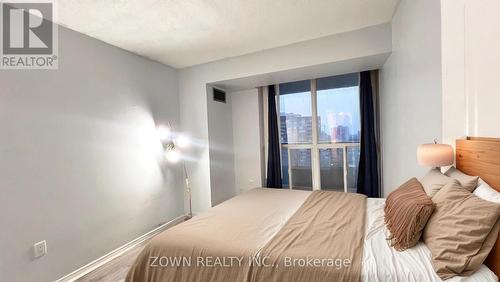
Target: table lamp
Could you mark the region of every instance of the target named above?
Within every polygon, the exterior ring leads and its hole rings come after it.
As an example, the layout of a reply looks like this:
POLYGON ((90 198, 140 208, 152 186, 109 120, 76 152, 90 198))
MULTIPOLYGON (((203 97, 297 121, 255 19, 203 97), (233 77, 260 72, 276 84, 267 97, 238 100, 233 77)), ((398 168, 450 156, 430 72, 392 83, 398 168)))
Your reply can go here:
POLYGON ((423 166, 427 166, 435 168, 440 168, 440 167, 452 165, 454 162, 453 146, 446 144, 438 144, 436 139, 434 143, 426 144, 419 145, 417 149, 417 159, 419 164, 423 166))

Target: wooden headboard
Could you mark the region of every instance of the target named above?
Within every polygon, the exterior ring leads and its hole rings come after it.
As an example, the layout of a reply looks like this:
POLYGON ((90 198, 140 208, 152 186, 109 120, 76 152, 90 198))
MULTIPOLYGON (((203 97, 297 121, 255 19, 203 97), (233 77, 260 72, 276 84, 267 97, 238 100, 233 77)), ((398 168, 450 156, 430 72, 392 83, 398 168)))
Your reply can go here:
MULTIPOLYGON (((456 141, 456 167, 463 172, 470 175, 478 176, 490 185, 491 187, 500 192, 500 139, 494 138, 471 137, 467 137, 467 139, 456 141)), ((485 262, 485 263, 496 275, 500 277, 500 235, 497 239, 496 243, 485 262)))

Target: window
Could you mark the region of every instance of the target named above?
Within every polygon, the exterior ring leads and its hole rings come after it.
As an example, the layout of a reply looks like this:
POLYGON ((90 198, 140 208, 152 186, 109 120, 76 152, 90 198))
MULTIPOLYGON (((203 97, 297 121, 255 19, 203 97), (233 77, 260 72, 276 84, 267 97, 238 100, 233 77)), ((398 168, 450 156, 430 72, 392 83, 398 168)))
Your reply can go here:
POLYGON ((312 123, 311 84, 309 80, 303 81, 281 84, 279 89, 280 95, 279 99, 280 111, 280 123, 281 143, 283 144, 312 143, 312 130, 313 126, 312 123))
POLYGON ((326 190, 356 192, 359 157, 360 126, 359 83, 359 73, 354 73, 317 79, 279 84, 277 96, 280 116, 280 139, 282 151, 282 164, 283 186, 291 189, 306 190, 312 190, 321 189, 326 190))
POLYGON ((318 122, 317 126, 319 131, 319 142, 324 143, 345 143, 350 142, 359 143, 360 139, 360 112, 359 97, 358 74, 345 75, 323 78, 317 80, 317 106, 318 122))

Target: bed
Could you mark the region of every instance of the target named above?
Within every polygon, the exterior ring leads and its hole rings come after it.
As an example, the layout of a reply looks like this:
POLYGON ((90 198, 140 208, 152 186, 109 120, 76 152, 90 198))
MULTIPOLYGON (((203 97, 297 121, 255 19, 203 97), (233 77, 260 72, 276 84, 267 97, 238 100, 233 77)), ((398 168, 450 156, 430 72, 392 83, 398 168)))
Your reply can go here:
MULTIPOLYGON (((127 275, 127 282, 150 281, 442 281, 433 270, 430 251, 421 241, 414 247, 402 252, 395 251, 387 242, 387 231, 384 224, 384 199, 367 198, 358 194, 318 191, 308 191, 256 188, 231 199, 195 217, 160 234, 150 242, 139 256, 127 275)), ((483 156, 489 152, 500 153, 500 140, 469 139, 457 141, 457 167, 471 174, 478 175, 498 189, 497 182, 500 164, 500 156, 492 160, 483 156)), ((498 242, 484 266, 469 277, 454 277, 448 281, 499 281, 494 272, 497 266, 498 242)))

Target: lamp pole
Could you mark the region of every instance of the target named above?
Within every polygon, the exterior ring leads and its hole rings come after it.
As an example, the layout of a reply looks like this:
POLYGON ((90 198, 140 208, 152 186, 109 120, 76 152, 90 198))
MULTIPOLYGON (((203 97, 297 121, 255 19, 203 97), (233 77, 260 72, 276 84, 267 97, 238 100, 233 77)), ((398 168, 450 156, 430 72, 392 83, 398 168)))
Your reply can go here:
POLYGON ((183 161, 183 166, 185 178, 185 187, 186 193, 188 197, 189 211, 188 215, 186 219, 187 220, 191 218, 192 218, 192 203, 191 190, 189 178, 186 166, 185 161, 183 161))
POLYGON ((185 161, 181 155, 178 149, 186 148, 190 142, 189 138, 185 135, 181 134, 175 134, 173 135, 171 130, 172 128, 170 124, 167 126, 158 126, 157 131, 159 136, 166 155, 167 160, 172 163, 176 163, 180 160, 182 160, 183 166, 185 185, 185 194, 187 194, 189 207, 189 212, 186 217, 186 220, 193 218, 192 207, 192 194, 190 184, 189 177, 185 161))

